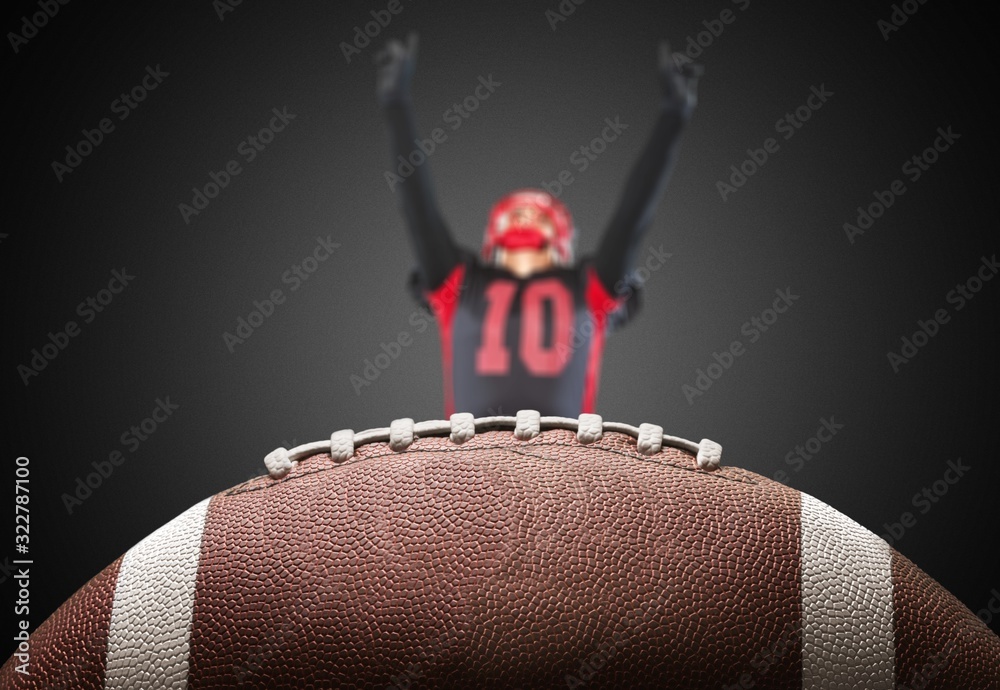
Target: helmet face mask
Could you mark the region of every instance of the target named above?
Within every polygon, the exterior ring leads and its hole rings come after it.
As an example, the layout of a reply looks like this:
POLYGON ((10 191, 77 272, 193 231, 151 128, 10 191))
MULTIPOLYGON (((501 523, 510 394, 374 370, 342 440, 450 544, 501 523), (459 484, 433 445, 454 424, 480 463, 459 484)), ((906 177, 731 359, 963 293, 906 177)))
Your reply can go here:
POLYGON ((500 199, 492 209, 485 233, 482 253, 485 260, 495 262, 503 257, 505 251, 523 249, 541 250, 548 248, 553 261, 556 265, 569 265, 573 260, 573 242, 575 233, 569 212, 559 200, 544 191, 532 189, 516 191, 500 199))

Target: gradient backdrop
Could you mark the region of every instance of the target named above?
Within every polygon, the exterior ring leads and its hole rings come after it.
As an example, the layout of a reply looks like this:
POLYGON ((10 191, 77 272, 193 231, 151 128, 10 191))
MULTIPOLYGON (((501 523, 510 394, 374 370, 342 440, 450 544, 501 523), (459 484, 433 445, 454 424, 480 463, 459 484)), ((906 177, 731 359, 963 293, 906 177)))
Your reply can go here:
MULTIPOLYGON (((422 43, 413 94, 421 132, 443 126, 448 136, 429 158, 441 206, 461 243, 477 247, 490 203, 513 187, 541 185, 568 169, 574 178, 560 196, 575 214, 583 252, 593 248, 657 114, 656 42, 665 36, 679 51, 702 34, 700 102, 640 259, 661 251, 672 255, 646 278, 645 311, 607 344, 597 411, 608 420, 661 423, 669 434, 721 442, 724 462, 782 478, 893 540, 895 546, 1000 629, 1000 568, 997 508, 999 280, 980 282, 976 272, 998 251, 994 40, 988 19, 940 0, 907 4, 913 15, 886 38, 877 23, 893 15, 891 2, 769 3, 761 0, 625 3, 589 0, 553 25, 559 2, 401 2, 402 11, 348 62, 342 47, 387 2, 177 3, 70 2, 15 51, 7 34, 2 262, 5 335, 4 512, 0 608, 12 606, 14 458, 30 458, 31 627, 136 541, 201 499, 262 472, 269 450, 325 438, 335 429, 384 426, 397 417, 438 418, 443 412, 438 337, 403 287, 413 261, 394 195, 383 176, 390 163, 385 129, 374 99, 374 54, 385 40, 418 29, 422 43), (865 232, 849 238, 843 227, 898 179, 907 189, 865 232), (233 159, 242 169, 203 210, 185 220, 179 208, 233 159), (357 390, 350 379, 404 332, 413 340, 371 384, 357 390), (227 346, 224 336, 277 288, 285 298, 243 342, 227 346), (717 186, 771 137, 778 146, 741 187, 723 197, 717 186), (629 127, 582 171, 570 156, 600 134, 608 117, 629 127), (114 128, 60 180, 54 168, 104 117, 114 128), (945 322, 895 371, 887 357, 939 310, 945 322), (698 397, 684 393, 734 340, 746 348, 698 397), (271 123, 275 107, 294 116, 249 163, 238 147, 271 123), (319 238, 340 246, 295 288, 282 277, 313 254, 319 238), (913 180, 901 166, 933 145, 939 128, 959 135, 913 180), (752 342, 751 326, 786 288, 799 299, 752 342), (78 327, 43 369, 20 369, 71 321, 78 327), (123 461, 78 503, 66 502, 115 450, 123 461), (500 85, 464 120, 453 111, 489 76, 500 85), (134 108, 114 102, 159 69, 159 75, 134 108), (150 435, 140 431, 160 400, 175 407, 150 435), (842 428, 826 443, 809 442, 830 418, 842 428), (115 270, 134 277, 116 294, 105 291, 115 270), (813 87, 831 93, 816 111, 806 105, 813 87), (804 105, 800 129, 775 124, 804 105), (796 445, 819 450, 795 461, 796 445)), ((38 4, 19 1, 4 19, 3 31, 21 33, 38 4)), ((3 657, 13 650, 13 628, 1 631, 3 657)))

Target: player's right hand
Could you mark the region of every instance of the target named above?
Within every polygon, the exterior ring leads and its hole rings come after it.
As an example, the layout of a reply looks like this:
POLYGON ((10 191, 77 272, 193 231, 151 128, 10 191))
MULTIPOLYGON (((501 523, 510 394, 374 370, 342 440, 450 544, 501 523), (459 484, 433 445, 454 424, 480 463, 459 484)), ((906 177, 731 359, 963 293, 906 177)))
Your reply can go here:
POLYGON ((688 62, 680 67, 672 57, 669 44, 666 40, 662 40, 659 45, 658 69, 665 107, 680 110, 689 116, 697 104, 697 82, 703 71, 702 66, 688 62))
POLYGON ((379 103, 384 106, 396 102, 408 101, 410 97, 410 87, 415 69, 418 40, 416 32, 412 32, 407 36, 406 43, 394 39, 389 41, 383 50, 376 55, 375 59, 378 70, 377 74, 376 93, 379 103))

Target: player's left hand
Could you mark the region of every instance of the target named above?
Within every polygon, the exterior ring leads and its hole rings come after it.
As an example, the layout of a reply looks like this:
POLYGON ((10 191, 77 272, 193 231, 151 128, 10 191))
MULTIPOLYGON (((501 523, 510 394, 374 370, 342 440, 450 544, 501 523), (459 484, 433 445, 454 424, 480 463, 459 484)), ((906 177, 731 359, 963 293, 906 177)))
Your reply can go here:
POLYGON ((664 100, 664 106, 681 110, 686 115, 690 115, 697 102, 697 82, 703 71, 702 65, 688 63, 678 66, 671 54, 669 44, 666 40, 662 40, 659 45, 659 57, 658 62, 659 74, 664 100))
POLYGON ((390 40, 384 49, 376 54, 375 61, 378 68, 376 84, 376 93, 379 103, 384 106, 392 103, 409 101, 410 95, 410 88, 415 68, 417 53, 418 38, 416 32, 411 32, 407 37, 405 44, 398 40, 390 40))

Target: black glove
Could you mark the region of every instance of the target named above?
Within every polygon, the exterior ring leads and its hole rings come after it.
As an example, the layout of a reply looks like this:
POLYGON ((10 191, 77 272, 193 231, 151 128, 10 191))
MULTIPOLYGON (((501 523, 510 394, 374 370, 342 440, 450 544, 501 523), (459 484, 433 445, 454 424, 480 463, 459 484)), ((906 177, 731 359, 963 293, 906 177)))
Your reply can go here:
POLYGON ((418 39, 416 32, 411 32, 408 36, 405 45, 397 40, 390 40, 384 49, 377 54, 375 60, 378 67, 376 87, 376 95, 381 106, 386 106, 394 103, 408 102, 410 98, 410 87, 415 69, 418 39))
POLYGON ((679 67, 672 58, 668 42, 664 40, 659 43, 659 76, 663 93, 664 107, 681 111, 685 116, 689 116, 697 103, 697 82, 703 71, 702 65, 687 63, 679 67))

